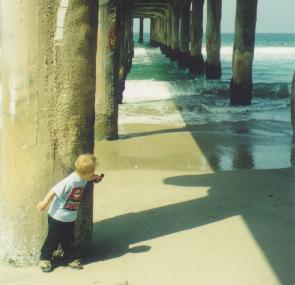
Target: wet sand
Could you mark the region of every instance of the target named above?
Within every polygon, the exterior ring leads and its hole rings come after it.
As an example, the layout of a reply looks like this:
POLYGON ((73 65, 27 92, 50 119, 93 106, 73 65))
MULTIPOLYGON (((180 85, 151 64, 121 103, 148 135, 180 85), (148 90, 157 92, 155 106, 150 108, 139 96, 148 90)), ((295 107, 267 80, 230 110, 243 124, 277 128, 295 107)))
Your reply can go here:
POLYGON ((295 162, 295 151, 290 130, 290 124, 282 124, 273 122, 271 126, 265 122, 249 121, 243 121, 239 122, 228 122, 212 123, 201 125, 180 126, 157 124, 120 124, 120 140, 113 142, 102 142, 97 145, 97 150, 104 169, 122 169, 126 168, 147 169, 192 170, 201 171, 209 169, 213 171, 222 170, 267 169, 288 168, 294 166, 295 162))
MULTIPOLYGON (((100 162, 100 170, 105 173, 105 180, 95 188, 94 229, 92 257, 86 263, 84 270, 76 272, 68 268, 60 267, 50 274, 41 273, 37 267, 16 269, 0 265, 0 284, 42 284, 99 284, 112 285, 125 280, 131 285, 218 284, 237 285, 261 284, 276 285, 280 284, 289 285, 295 284, 294 267, 295 256, 294 252, 295 240, 294 190, 295 180, 293 167, 261 169, 255 169, 255 164, 243 163, 249 155, 242 151, 234 163, 228 162, 232 169, 226 171, 217 165, 223 166, 228 164, 218 162, 217 146, 223 139, 221 133, 195 129, 148 125, 120 125, 121 140, 106 142, 97 142, 95 152, 100 162), (202 142, 195 139, 202 137, 202 142)), ((233 150, 238 141, 228 133, 229 148, 233 150)))

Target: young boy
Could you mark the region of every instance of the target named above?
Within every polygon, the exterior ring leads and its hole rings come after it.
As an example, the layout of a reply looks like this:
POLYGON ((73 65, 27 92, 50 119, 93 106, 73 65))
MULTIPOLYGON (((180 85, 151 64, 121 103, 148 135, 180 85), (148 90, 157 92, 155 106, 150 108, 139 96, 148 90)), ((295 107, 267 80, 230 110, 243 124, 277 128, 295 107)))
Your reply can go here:
POLYGON ((57 249, 60 244, 64 253, 64 257, 69 261, 68 266, 75 269, 83 269, 80 261, 75 254, 74 245, 75 241, 74 232, 75 221, 77 218, 77 211, 85 189, 87 182, 99 182, 103 179, 103 174, 100 176, 95 174, 96 162, 95 156, 91 154, 82 154, 77 159, 75 163, 75 171, 54 186, 47 194, 42 201, 39 202, 36 209, 43 212, 51 201, 52 201, 51 205, 48 211, 48 234, 41 250, 40 261, 40 267, 43 272, 52 272, 52 266, 51 261, 53 252, 57 249))

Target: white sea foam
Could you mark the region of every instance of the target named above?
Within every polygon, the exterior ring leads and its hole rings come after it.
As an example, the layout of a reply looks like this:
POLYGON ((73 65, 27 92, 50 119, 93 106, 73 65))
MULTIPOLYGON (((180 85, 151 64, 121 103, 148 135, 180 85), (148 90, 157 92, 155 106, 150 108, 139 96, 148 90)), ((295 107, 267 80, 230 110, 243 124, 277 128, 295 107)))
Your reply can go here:
MULTIPOLYGON (((145 48, 135 48, 134 51, 135 61, 138 57, 142 62, 143 63, 151 63, 151 60, 149 55, 149 53, 150 55, 152 50, 147 53, 147 49, 145 48)), ((158 51, 155 52, 158 53, 158 51)))
POLYGON ((169 82, 158 81, 148 80, 134 80, 130 81, 126 81, 124 94, 123 97, 123 103, 130 103, 146 101, 163 100, 171 98, 172 94, 171 89, 169 82))
POLYGON ((128 123, 173 124, 179 125, 190 124, 204 124, 210 122, 233 122, 253 120, 258 120, 283 122, 290 123, 290 105, 288 95, 288 89, 283 97, 275 97, 281 85, 271 84, 263 84, 253 88, 259 90, 259 97, 254 97, 250 106, 232 107, 229 103, 229 84, 218 81, 207 82, 203 80, 180 80, 175 82, 171 81, 133 80, 127 82, 123 102, 124 104, 120 106, 120 123, 128 123), (262 95, 261 90, 265 91, 262 95))
MULTIPOLYGON (((282 56, 295 56, 295 47, 255 47, 255 48, 254 52, 256 56, 264 56, 275 55, 276 57, 281 55, 282 56)), ((221 48, 221 55, 232 55, 233 51, 233 47, 228 46, 224 46, 222 47, 221 48)), ((202 52, 204 54, 206 54, 206 48, 203 47, 202 52)))
MULTIPOLYGON (((254 54, 257 56, 276 56, 274 57, 280 56, 295 57, 295 47, 255 47, 254 54)), ((158 48, 154 49, 141 47, 137 47, 134 49, 135 57, 141 57, 141 59, 155 55, 161 55, 160 49, 158 48)), ((221 55, 227 56, 231 56, 233 52, 233 47, 231 46, 222 46, 221 49, 221 55)), ((203 46, 202 51, 203 55, 206 55, 206 48, 204 47, 203 46)))
POLYGON ((135 55, 130 79, 126 81, 126 87, 123 97, 123 103, 120 107, 120 123, 127 123, 138 122, 155 124, 162 123, 179 125, 188 124, 204 124, 210 122, 232 122, 258 120, 268 122, 273 121, 290 124, 290 106, 289 102, 290 84, 290 62, 295 62, 295 48, 289 47, 256 47, 253 69, 254 80, 252 105, 244 107, 230 107, 229 97, 230 93, 229 82, 231 75, 231 59, 233 48, 229 46, 223 46, 221 50, 222 66, 224 75, 222 80, 208 81, 203 78, 190 79, 186 70, 179 70, 177 63, 172 63, 169 59, 162 55, 159 48, 155 49, 139 47, 135 48, 135 55))

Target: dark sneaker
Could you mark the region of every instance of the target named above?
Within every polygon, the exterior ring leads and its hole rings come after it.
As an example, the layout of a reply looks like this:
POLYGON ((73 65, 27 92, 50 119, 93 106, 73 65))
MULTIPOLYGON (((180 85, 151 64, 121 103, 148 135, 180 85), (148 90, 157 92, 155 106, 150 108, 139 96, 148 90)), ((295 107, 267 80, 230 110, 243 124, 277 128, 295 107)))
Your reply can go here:
POLYGON ((72 261, 69 263, 68 264, 69 267, 73 269, 79 269, 77 270, 83 269, 83 267, 80 260, 78 259, 73 261, 72 261))
POLYGON ((40 269, 44 272, 51 272, 52 270, 52 265, 50 260, 41 260, 39 264, 40 269))

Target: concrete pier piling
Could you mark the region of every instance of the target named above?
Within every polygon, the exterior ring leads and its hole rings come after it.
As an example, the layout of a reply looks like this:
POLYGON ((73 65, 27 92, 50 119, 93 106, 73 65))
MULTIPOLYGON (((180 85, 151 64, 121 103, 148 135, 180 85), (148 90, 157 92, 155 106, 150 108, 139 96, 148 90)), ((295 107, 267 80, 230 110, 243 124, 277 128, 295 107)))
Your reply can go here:
MULTIPOLYGON (((46 215, 36 215, 36 205, 56 182, 71 172, 77 155, 83 152, 93 152, 95 77, 95 65, 97 14, 97 1, 70 1, 67 6, 61 6, 59 1, 2 1, 3 42, 2 80, 3 90, 2 103, 3 121, 1 155, 2 164, 1 171, 1 200, 6 202, 0 209, 0 222, 1 226, 0 237, 0 258, 12 264, 18 265, 35 263, 38 259, 40 248, 46 232, 46 215), (62 24, 58 16, 66 11, 62 24)), ((92 227, 92 196, 90 191, 81 207, 77 229, 80 252, 85 253, 91 245, 92 227)))
POLYGON ((172 56, 172 11, 171 6, 168 6, 166 10, 166 16, 167 22, 166 20, 167 26, 167 33, 166 50, 166 56, 169 58, 173 57, 172 56))
POLYGON ((156 33, 156 18, 154 17, 151 18, 150 27, 150 45, 151 47, 155 47, 157 46, 156 41, 157 36, 156 33))
POLYGON ((232 62, 233 74, 230 86, 231 91, 230 100, 231 105, 247 105, 251 104, 252 94, 252 65, 254 56, 255 36, 257 9, 257 0, 248 0, 250 1, 237 0, 235 24, 235 32, 233 56, 232 62))
POLYGON ((127 76, 131 69, 132 63, 132 57, 130 54, 129 49, 130 37, 132 37, 132 34, 130 30, 130 24, 132 20, 132 16, 131 15, 130 10, 125 7, 122 7, 123 11, 122 10, 121 32, 122 30, 120 45, 120 49, 119 74, 119 79, 117 91, 117 102, 118 104, 122 104, 123 98, 123 93, 125 89, 125 81, 127 76))
POLYGON ((41 245, 45 230, 41 216, 31 219, 35 215, 35 206, 37 202, 48 190, 53 178, 52 170, 54 165, 53 149, 50 143, 50 134, 47 128, 48 107, 50 99, 50 92, 53 88, 53 84, 47 84, 47 75, 54 83, 54 71, 52 63, 54 59, 52 48, 47 49, 47 45, 53 47, 53 41, 56 15, 52 14, 53 20, 47 22, 48 18, 45 13, 39 18, 38 12, 43 11, 49 12, 45 6, 35 5, 30 2, 5 1, 1 3, 2 39, 1 81, 2 87, 2 110, 3 114, 1 136, 1 194, 0 223, 1 227, 0 236, 1 260, 18 265, 34 263, 38 257, 38 249, 41 245), (48 33, 40 33, 37 28, 48 33), (47 62, 47 66, 43 63, 44 58, 47 62), (43 26, 46 21, 47 27, 43 26), (34 44, 38 41, 39 45, 34 44))
POLYGON ((121 32, 120 28, 121 20, 121 14, 122 10, 118 2, 99 1, 99 21, 104 24, 98 25, 97 57, 96 59, 97 65, 96 72, 97 76, 96 87, 96 94, 95 107, 96 111, 95 130, 95 136, 97 140, 108 139, 110 140, 118 138, 118 105, 117 96, 118 92, 120 48, 120 42, 121 32))
MULTIPOLYGON (((78 155, 82 153, 92 153, 94 148, 94 132, 95 112, 94 108, 96 75, 95 72, 96 66, 95 62, 97 33, 97 14, 98 8, 97 1, 93 0, 83 1, 69 1, 64 21, 63 34, 63 38, 59 41, 55 40, 55 85, 56 91, 53 96, 50 104, 49 123, 51 131, 51 138, 54 142, 55 159, 58 165, 62 165, 63 169, 63 176, 72 172, 74 163, 78 155)), ((79 217, 76 225, 77 244, 79 252, 83 255, 90 250, 92 237, 92 204, 93 202, 92 191, 88 191, 84 198, 79 211, 79 217)))
POLYGON ((205 73, 207 79, 221 79, 221 64, 220 59, 221 37, 221 18, 222 0, 207 0, 207 16, 206 39, 206 43, 207 57, 205 65, 205 73))
POLYGON ((144 39, 144 33, 143 35, 144 31, 144 18, 140 18, 139 21, 139 38, 138 42, 141 43, 143 43, 144 39))
POLYGON ((197 75, 199 74, 203 74, 204 70, 204 61, 202 53, 202 49, 203 27, 203 12, 204 0, 192 0, 192 27, 191 50, 191 59, 189 68, 191 73, 193 73, 197 75))
POLYGON ((181 68, 185 68, 189 67, 190 61, 190 46, 189 48, 190 42, 190 1, 188 0, 182 0, 180 6, 180 48, 179 61, 179 65, 181 68))
POLYGON ((172 29, 171 34, 172 32, 171 39, 171 54, 170 58, 173 62, 174 61, 178 60, 179 52, 179 22, 180 18, 178 5, 173 7, 172 16, 172 29))

